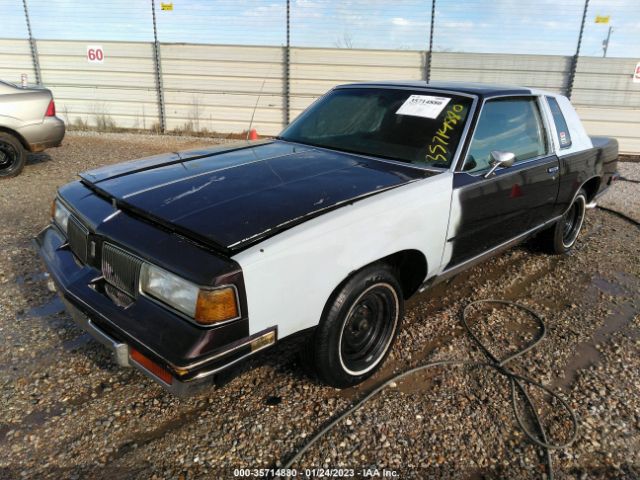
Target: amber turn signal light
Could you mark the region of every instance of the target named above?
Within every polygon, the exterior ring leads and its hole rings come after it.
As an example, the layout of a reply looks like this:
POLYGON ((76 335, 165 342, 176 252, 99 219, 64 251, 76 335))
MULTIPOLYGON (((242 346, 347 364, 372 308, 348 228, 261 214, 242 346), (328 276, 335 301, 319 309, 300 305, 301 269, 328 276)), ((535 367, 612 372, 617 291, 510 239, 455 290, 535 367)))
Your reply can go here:
POLYGON ((173 377, 170 372, 163 367, 144 355, 140 352, 133 348, 130 348, 130 358, 167 384, 171 385, 173 381, 173 377))
POLYGON ((195 315, 195 321, 203 325, 209 325, 228 320, 237 318, 239 314, 235 290, 232 286, 213 290, 200 290, 198 296, 195 315))

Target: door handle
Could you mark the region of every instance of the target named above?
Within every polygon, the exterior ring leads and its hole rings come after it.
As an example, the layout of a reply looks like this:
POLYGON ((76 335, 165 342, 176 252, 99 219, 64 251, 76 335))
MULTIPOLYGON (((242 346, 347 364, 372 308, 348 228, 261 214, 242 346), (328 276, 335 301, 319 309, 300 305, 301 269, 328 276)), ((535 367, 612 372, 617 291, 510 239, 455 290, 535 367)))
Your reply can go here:
POLYGON ((547 172, 550 174, 554 174, 558 172, 559 171, 559 167, 558 166, 548 167, 547 172))

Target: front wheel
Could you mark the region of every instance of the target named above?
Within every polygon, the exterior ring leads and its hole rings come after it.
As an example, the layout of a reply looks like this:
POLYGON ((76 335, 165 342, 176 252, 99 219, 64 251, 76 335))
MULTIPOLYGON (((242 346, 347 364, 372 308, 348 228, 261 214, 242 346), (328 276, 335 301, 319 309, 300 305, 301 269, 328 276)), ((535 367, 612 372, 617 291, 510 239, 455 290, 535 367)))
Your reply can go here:
POLYGON ((399 328, 404 306, 401 288, 391 267, 385 264, 376 264, 365 268, 354 275, 332 296, 324 310, 322 319, 313 336, 313 351, 312 358, 315 370, 322 381, 337 388, 344 388, 358 384, 374 373, 389 352, 399 328))
POLYGON ((574 245, 581 230, 585 215, 587 200, 586 193, 582 188, 576 196, 572 204, 562 217, 552 226, 541 235, 541 239, 544 245, 551 253, 562 254, 568 253, 574 245))

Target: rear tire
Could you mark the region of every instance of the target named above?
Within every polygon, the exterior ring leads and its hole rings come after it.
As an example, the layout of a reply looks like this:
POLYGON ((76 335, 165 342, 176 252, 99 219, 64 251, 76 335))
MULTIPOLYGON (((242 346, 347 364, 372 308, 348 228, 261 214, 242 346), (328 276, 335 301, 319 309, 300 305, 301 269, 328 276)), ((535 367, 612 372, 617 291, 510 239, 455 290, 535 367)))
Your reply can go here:
POLYGON ((27 153, 18 139, 12 135, 4 132, 0 132, 0 179, 13 177, 18 175, 23 169, 26 163, 27 153))
POLYGON ((312 356, 314 368, 319 378, 325 383, 338 388, 350 387, 361 382, 373 374, 380 366, 391 349, 399 328, 404 310, 404 303, 401 288, 391 267, 385 264, 374 264, 359 271, 344 283, 330 299, 325 307, 322 318, 312 337, 313 349, 307 353, 312 356))
POLYGON ((551 253, 556 254, 565 254, 569 252, 575 244, 583 223, 586 211, 587 197, 586 192, 581 188, 569 208, 565 213, 556 223, 540 235, 540 240, 544 248, 551 253))

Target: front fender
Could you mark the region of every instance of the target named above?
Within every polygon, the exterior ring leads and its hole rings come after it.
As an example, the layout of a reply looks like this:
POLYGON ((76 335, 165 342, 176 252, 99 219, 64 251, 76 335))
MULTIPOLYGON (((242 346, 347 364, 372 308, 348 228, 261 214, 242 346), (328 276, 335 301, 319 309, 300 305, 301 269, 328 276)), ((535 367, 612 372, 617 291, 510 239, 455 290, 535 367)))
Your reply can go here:
POLYGON ((317 325, 327 300, 336 287, 353 272, 378 260, 403 250, 418 250, 426 259, 428 267, 427 278, 436 273, 440 267, 448 222, 452 184, 452 173, 446 172, 350 204, 304 223, 256 245, 232 257, 241 265, 244 274, 250 322, 250 332, 257 332, 277 321, 280 338, 317 325))

